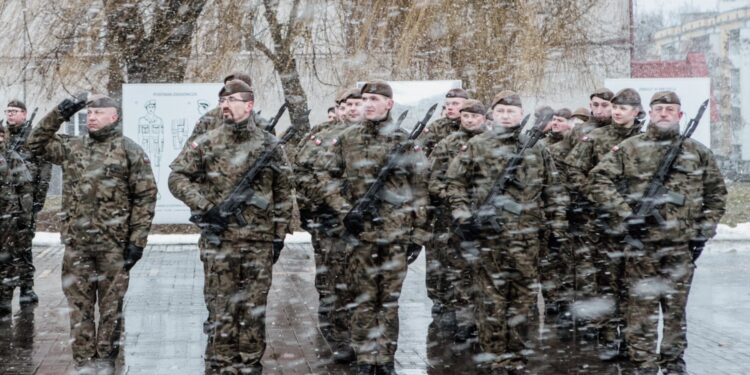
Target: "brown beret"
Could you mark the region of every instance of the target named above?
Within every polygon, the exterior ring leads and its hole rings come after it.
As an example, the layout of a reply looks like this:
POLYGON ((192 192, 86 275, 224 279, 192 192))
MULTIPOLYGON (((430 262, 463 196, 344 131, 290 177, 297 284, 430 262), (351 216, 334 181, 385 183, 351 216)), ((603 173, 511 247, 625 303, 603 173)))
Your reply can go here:
POLYGON ((393 92, 391 86, 387 82, 380 80, 374 80, 364 84, 361 90, 361 94, 369 93, 370 94, 377 94, 393 99, 393 92))
POLYGON ((522 107, 520 96, 516 93, 512 91, 508 90, 504 90, 499 93, 495 95, 492 101, 491 108, 493 108, 499 104, 513 106, 522 107))
POLYGON ((240 80, 244 82, 249 86, 252 87, 252 80, 250 76, 248 74, 237 71, 232 73, 225 77, 223 81, 225 84, 229 81, 234 80, 240 80))
POLYGON ((27 110, 26 105, 21 101, 16 99, 12 99, 8 104, 7 107, 13 107, 23 109, 21 110, 26 111, 27 110))
POLYGON ((467 99, 463 104, 459 112, 466 112, 484 115, 486 115, 486 109, 483 103, 478 100, 471 99, 467 99))
POLYGON ((567 108, 561 108, 556 111, 555 110, 554 116, 565 118, 566 120, 571 118, 573 115, 573 113, 567 108))
POLYGON ((650 105, 657 104, 674 104, 681 105, 680 99, 675 92, 669 91, 661 91, 654 94, 651 99, 650 105))
POLYGON ((617 93, 611 100, 612 104, 628 105, 635 106, 641 106, 641 98, 638 92, 631 88, 626 88, 617 92, 617 93))
POLYGON ((253 94, 252 87, 245 82, 239 79, 234 79, 225 83, 224 87, 220 90, 219 95, 220 97, 244 92, 253 94))
POLYGON ((590 117, 590 112, 587 108, 581 107, 580 107, 574 111, 571 117, 575 117, 584 121, 588 121, 590 117))
POLYGON ((327 113, 334 112, 335 112, 336 108, 337 107, 330 107, 327 109, 327 113))
POLYGON ((590 99, 593 99, 593 97, 597 97, 604 100, 609 101, 611 101, 614 96, 614 93, 610 90, 606 88, 598 88, 590 95, 590 99))
POLYGON ((460 98, 469 99, 468 93, 464 89, 460 88, 453 88, 448 91, 445 96, 447 98, 460 98))
POLYGON ((351 88, 353 89, 349 89, 345 90, 339 98, 339 102, 344 102, 349 99, 360 99, 362 98, 361 94, 361 90, 356 88, 351 88))
POLYGON ((89 96, 88 100, 86 104, 88 108, 114 108, 119 110, 119 103, 115 100, 107 96, 99 94, 95 94, 90 96, 89 96))

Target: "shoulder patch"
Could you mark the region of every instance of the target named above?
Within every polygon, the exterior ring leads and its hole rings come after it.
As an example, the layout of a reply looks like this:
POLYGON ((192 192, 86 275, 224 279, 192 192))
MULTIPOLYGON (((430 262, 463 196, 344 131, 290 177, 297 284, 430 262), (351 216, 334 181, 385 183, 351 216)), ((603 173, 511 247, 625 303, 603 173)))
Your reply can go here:
POLYGON ((464 151, 468 149, 468 145, 467 144, 463 144, 462 146, 461 144, 460 151, 464 151))
POLYGON ((588 136, 583 136, 581 139, 581 141, 586 142, 590 140, 590 137, 588 136))
POLYGON ((429 127, 425 127, 423 130, 423 133, 429 133, 430 129, 429 127))
POLYGON ((145 164, 150 165, 150 159, 149 159, 147 154, 144 153, 143 156, 143 160, 145 164))
POLYGON ((192 149, 196 149, 198 146, 198 144, 194 141, 192 142, 191 142, 190 146, 192 149))
POLYGON ((612 147, 611 152, 616 152, 620 149, 619 146, 616 145, 612 147))
POLYGON ((324 143, 319 140, 321 139, 316 139, 315 141, 315 145, 318 146, 320 146, 321 143, 324 143))

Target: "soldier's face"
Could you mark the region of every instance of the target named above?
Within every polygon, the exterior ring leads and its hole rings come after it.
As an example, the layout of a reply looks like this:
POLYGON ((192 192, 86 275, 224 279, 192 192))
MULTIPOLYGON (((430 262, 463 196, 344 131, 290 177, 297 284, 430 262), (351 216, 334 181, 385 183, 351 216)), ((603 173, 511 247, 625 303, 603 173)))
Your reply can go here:
POLYGON ((243 121, 251 115, 254 105, 254 100, 246 100, 243 98, 241 93, 235 93, 230 95, 221 97, 219 100, 219 106, 222 112, 223 120, 235 123, 243 121))
POLYGON ((87 127, 90 132, 95 132, 116 122, 119 118, 119 116, 116 109, 111 107, 106 107, 104 108, 89 108, 87 111, 87 127))
POLYGON ((393 100, 385 96, 377 94, 365 93, 362 98, 364 110, 364 115, 367 120, 376 121, 385 119, 388 113, 392 108, 394 104, 393 100))
POLYGON ((467 99, 461 98, 446 98, 444 108, 445 106, 445 117, 452 119, 457 119, 462 116, 460 110, 466 100, 467 99))
POLYGON ((357 123, 363 121, 364 119, 363 103, 362 99, 347 99, 346 103, 347 113, 347 117, 350 122, 357 123))
POLYGON ((669 128, 678 125, 683 115, 680 105, 674 104, 655 104, 652 105, 649 113, 650 121, 660 128, 669 128))
POLYGON ((522 108, 515 106, 498 104, 493 107, 492 113, 493 112, 492 116, 495 123, 503 127, 513 127, 519 124, 523 116, 523 112, 522 108))
POLYGON ((615 124, 625 126, 633 124, 634 120, 640 111, 640 107, 636 106, 620 104, 612 104, 612 119, 615 124))
POLYGON ((486 117, 482 114, 473 113, 464 111, 465 112, 461 112, 461 126, 468 130, 472 131, 479 130, 482 126, 485 121, 486 121, 486 117))
POLYGON ((7 107, 5 111, 6 119, 6 123, 11 126, 19 125, 25 122, 27 115, 26 111, 20 108, 16 107, 7 107))
POLYGON ((337 120, 337 116, 336 115, 335 110, 328 112, 328 121, 335 121, 337 120))
POLYGON ((592 115, 593 116, 599 119, 607 119, 611 117, 611 111, 612 107, 610 102, 605 100, 598 97, 592 97, 590 103, 590 107, 592 115))
POLYGON ((347 118, 346 115, 346 106, 345 102, 339 103, 336 107, 337 118, 341 119, 342 120, 347 118))
POLYGON ((550 131, 556 133, 566 134, 572 127, 568 120, 563 117, 559 116, 553 116, 553 121, 550 122, 550 131))

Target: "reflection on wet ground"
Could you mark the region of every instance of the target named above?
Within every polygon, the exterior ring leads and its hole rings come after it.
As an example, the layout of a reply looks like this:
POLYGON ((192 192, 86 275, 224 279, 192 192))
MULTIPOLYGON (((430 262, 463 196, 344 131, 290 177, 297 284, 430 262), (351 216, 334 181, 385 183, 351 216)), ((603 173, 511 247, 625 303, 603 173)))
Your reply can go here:
MULTIPOLYGON (((118 365, 118 374, 203 374, 203 352, 206 338, 201 329, 206 315, 202 294, 203 274, 196 247, 192 245, 155 245, 148 248, 143 260, 135 267, 125 306, 126 343, 118 365)), ((712 243, 699 261, 688 308, 689 346, 686 358, 691 374, 750 374, 750 294, 747 290, 747 271, 750 267, 750 242, 712 243)), ((346 374, 349 368, 331 363, 330 349, 317 328, 317 294, 314 289, 312 250, 308 244, 290 244, 274 269, 274 279, 269 301, 267 329, 268 346, 263 362, 266 374, 346 374)), ((0 321, 0 374, 65 374, 73 369, 69 346, 67 306, 60 287, 60 269, 62 246, 34 248, 37 271, 36 289, 42 302, 34 309, 19 310, 16 296, 12 318, 0 321)), ((483 359, 474 338, 459 343, 432 319, 424 285, 424 260, 422 255, 410 268, 400 301, 401 328, 396 368, 400 374, 471 374, 477 372, 476 361, 483 359)), ((620 374, 622 364, 603 363, 596 357, 587 338, 579 332, 542 328, 534 344, 536 351, 530 366, 534 374, 620 374)))

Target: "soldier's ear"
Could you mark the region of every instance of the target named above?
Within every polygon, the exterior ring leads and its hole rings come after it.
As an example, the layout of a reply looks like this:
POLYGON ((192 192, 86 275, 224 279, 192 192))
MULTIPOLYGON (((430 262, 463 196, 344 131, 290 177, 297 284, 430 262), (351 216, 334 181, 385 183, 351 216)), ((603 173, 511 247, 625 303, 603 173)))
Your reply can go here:
POLYGON ((392 109, 394 105, 394 100, 390 98, 387 101, 387 107, 388 109, 392 109))

